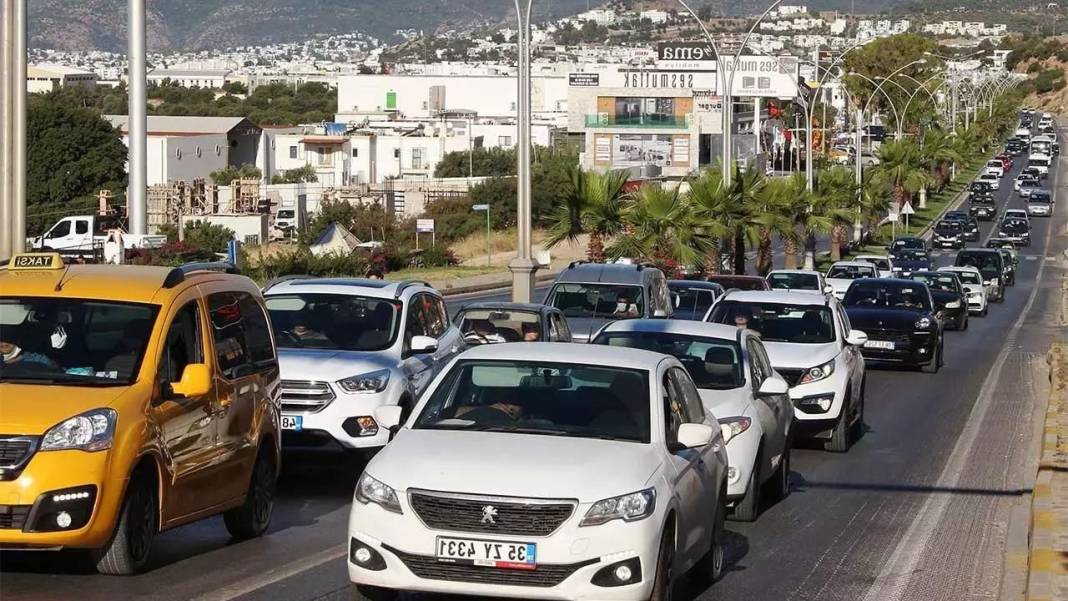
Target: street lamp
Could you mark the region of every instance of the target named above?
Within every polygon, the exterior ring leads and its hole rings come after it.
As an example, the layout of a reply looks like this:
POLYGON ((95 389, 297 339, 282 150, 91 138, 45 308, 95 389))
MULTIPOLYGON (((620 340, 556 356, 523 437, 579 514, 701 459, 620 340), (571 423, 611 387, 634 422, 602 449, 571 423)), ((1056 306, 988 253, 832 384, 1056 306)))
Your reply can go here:
MULTIPOLYGON (((917 84, 917 88, 910 96, 902 112, 902 116, 907 116, 909 107, 915 97, 921 90, 927 92, 930 99, 937 112, 938 106, 938 102, 933 92, 926 87, 928 83, 936 79, 944 78, 945 73, 940 73, 933 75, 922 82, 902 72, 901 76, 909 79, 917 84)), ((934 89, 936 90, 943 84, 940 84, 934 89)))
POLYGON ((530 157, 531 149, 531 117, 530 26, 533 0, 526 0, 525 11, 520 4, 520 0, 514 0, 518 23, 518 44, 517 123, 518 131, 517 142, 517 221, 518 241, 516 257, 508 265, 513 276, 512 297, 515 302, 531 302, 535 285, 535 274, 539 266, 532 258, 531 235, 532 222, 530 157))

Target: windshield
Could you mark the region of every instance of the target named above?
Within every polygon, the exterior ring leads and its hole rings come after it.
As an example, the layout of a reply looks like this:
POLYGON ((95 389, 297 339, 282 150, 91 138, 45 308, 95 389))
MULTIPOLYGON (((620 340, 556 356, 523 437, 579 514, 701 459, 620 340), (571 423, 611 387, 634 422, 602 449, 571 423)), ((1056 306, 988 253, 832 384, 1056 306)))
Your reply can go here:
POLYGON ((1004 221, 1001 226, 1002 231, 1013 233, 1021 233, 1027 231, 1027 223, 1023 221, 1004 221))
POLYGON ((929 289, 950 292, 958 292, 957 279, 951 275, 941 274, 913 274, 910 279, 928 284, 929 289))
POLYGON ((849 265, 838 265, 830 267, 826 277, 830 279, 847 279, 851 280, 865 278, 875 277, 874 268, 867 265, 863 266, 849 265))
POLYGON ((650 442, 650 397, 647 371, 612 367, 502 360, 498 361, 459 361, 450 371, 433 393, 414 423, 414 429, 454 429, 597 438, 638 442, 650 442))
POLYGON ((926 251, 909 249, 898 252, 896 260, 899 262, 907 261, 914 262, 925 262, 929 260, 929 256, 926 251))
POLYGON ((350 295, 328 294, 294 294, 269 296, 265 299, 279 348, 325 349, 347 351, 374 351, 389 348, 395 341, 399 328, 401 305, 399 301, 350 295))
POLYGON ((716 305, 709 319, 710 322, 736 325, 754 330, 767 342, 781 342, 807 344, 822 344, 834 342, 835 336, 833 316, 829 308, 821 305, 793 305, 774 303, 731 301, 725 301, 716 305))
POLYGON ((1042 191, 1035 191, 1030 194, 1028 201, 1030 203, 1051 203, 1051 196, 1048 192, 1042 191))
POLYGON ((670 286, 670 291, 673 299, 674 307, 672 317, 676 319, 683 319, 698 320, 702 319, 714 302, 718 295, 716 289, 678 286, 670 286))
POLYGON ((763 278, 756 277, 710 276, 709 281, 717 283, 727 289, 734 289, 746 291, 758 291, 767 289, 767 283, 763 278))
POLYGON ((996 277, 1000 277, 1002 268, 1000 255, 993 251, 980 253, 958 253, 956 264, 958 266, 967 266, 976 267, 985 278, 996 277))
POLYGON ((959 280, 964 284, 969 284, 982 285, 982 279, 979 273, 968 271, 964 271, 960 272, 953 272, 957 274, 959 280))
POLYGON ((526 311, 512 311, 489 309, 472 309, 462 311, 456 320, 467 343, 476 345, 509 342, 527 341, 531 342, 538 341, 541 337, 540 317, 537 313, 526 311))
POLYGON ((896 239, 891 245, 891 249, 897 250, 908 249, 922 249, 924 244, 922 240, 918 239, 896 239))
POLYGON ((556 285, 550 295, 550 305, 560 309, 567 318, 635 318, 644 315, 642 292, 641 288, 637 286, 607 284, 565 283, 556 285))
POLYGON ((930 309, 929 299, 926 289, 921 285, 908 285, 888 284, 878 285, 871 284, 867 285, 853 285, 846 294, 843 303, 847 306, 859 306, 910 309, 930 309))
POLYGON ((135 380, 149 341, 158 310, 156 306, 92 300, 6 297, 0 300, 0 381, 27 381, 68 385, 126 385, 135 380))
POLYGON ((647 350, 676 357, 683 365, 699 389, 723 390, 737 388, 745 383, 740 347, 736 341, 661 332, 607 332, 597 337, 594 343, 647 350))
POLYGON ((1048 167, 1050 163, 1049 159, 1042 158, 1040 159, 1028 159, 1028 166, 1041 167, 1048 167))
POLYGON ((963 224, 958 221, 940 221, 936 226, 936 231, 943 232, 958 232, 963 228, 963 224))
POLYGON ((856 260, 866 262, 873 265, 876 269, 881 270, 887 271, 891 269, 891 264, 889 260, 884 258, 877 258, 873 257, 869 258, 865 257, 858 257, 856 260))
POLYGON ((799 273, 770 273, 767 279, 772 289, 799 290, 807 290, 820 291, 818 274, 799 273))
POLYGON ((285 219, 292 218, 296 215, 294 210, 279 210, 277 217, 285 219))

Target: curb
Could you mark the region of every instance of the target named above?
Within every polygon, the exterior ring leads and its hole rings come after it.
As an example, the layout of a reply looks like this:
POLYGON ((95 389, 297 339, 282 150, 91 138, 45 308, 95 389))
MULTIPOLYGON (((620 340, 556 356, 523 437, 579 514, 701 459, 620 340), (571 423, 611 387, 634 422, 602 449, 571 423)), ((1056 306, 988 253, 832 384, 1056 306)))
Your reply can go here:
POLYGON ((1068 519, 1068 509, 1063 500, 1068 489, 1068 423, 1068 380, 1063 372, 1068 370, 1068 346, 1057 342, 1051 348, 1047 357, 1050 368, 1051 388, 1043 432, 1042 449, 1032 496, 1030 527, 1030 548, 1027 563, 1028 574, 1026 600, 1043 601, 1063 598, 1062 587, 1068 580, 1068 519))
MULTIPOLYGON (((511 276, 509 275, 500 279, 483 283, 453 286, 447 283, 444 287, 439 288, 439 292, 446 297, 483 292, 511 290, 511 276)), ((535 276, 535 283, 542 283, 554 280, 560 271, 550 271, 535 276)))

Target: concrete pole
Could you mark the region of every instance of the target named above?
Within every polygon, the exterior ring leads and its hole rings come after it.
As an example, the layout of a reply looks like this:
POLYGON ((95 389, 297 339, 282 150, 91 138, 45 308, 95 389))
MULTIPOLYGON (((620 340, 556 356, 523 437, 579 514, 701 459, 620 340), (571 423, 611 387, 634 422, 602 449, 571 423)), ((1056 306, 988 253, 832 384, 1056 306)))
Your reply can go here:
POLYGON ((128 108, 129 169, 127 197, 127 211, 129 232, 135 234, 147 234, 147 94, 145 0, 128 0, 128 77, 129 81, 128 108))
POLYGON ((26 167, 27 95, 26 91, 27 71, 27 47, 26 38, 27 16, 27 0, 15 0, 13 26, 13 68, 8 70, 12 73, 11 98, 13 131, 11 137, 12 152, 10 161, 12 174, 11 180, 11 254, 24 252, 26 244, 26 212, 27 208, 26 185, 26 167))
POLYGON ((11 248, 11 229, 8 224, 12 223, 13 203, 11 185, 12 166, 13 110, 11 99, 13 51, 14 39, 14 7, 12 2, 2 2, 0 8, 0 63, 0 227, 0 259, 7 259, 11 248))
POLYGON ((539 265, 532 259, 531 236, 531 175, 530 171, 531 137, 530 25, 531 11, 533 0, 527 0, 525 10, 521 8, 519 0, 514 0, 519 24, 518 38, 518 90, 517 107, 518 111, 517 182, 518 201, 517 212, 518 245, 516 258, 508 265, 513 277, 512 297, 514 302, 531 302, 535 285, 535 274, 539 265))
POLYGON ((861 157, 863 120, 864 122, 863 109, 858 107, 856 112, 855 125, 855 177, 857 189, 857 216, 854 225, 853 239, 855 243, 859 243, 861 239, 862 233, 861 211, 860 206, 862 200, 863 190, 863 167, 861 157))
POLYGON ((755 155, 759 158, 762 151, 761 144, 761 97, 754 97, 754 127, 755 141, 755 155))

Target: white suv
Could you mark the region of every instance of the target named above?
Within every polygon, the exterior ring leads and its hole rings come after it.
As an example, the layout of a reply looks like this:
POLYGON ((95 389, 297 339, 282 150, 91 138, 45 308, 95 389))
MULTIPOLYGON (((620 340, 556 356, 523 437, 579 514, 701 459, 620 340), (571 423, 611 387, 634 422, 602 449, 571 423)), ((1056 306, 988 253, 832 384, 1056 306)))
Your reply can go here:
MULTIPOLYGON (((727 457, 721 428, 715 416, 704 408, 694 382, 677 359, 650 351, 563 343, 510 343, 475 347, 458 357, 435 381, 391 443, 370 461, 357 483, 349 518, 348 574, 356 589, 355 599, 383 600, 405 591, 520 598, 648 600, 669 598, 673 580, 694 566, 706 580, 714 581, 722 574, 727 457)), ((400 423, 400 409, 381 406, 376 413, 382 425, 395 428, 400 423)))
POLYGON ((787 380, 795 409, 796 435, 822 439, 827 450, 845 453, 863 430, 863 420, 865 385, 865 362, 859 348, 867 341, 866 333, 851 329, 848 317, 839 301, 830 296, 803 295, 762 291, 728 292, 710 311, 705 321, 732 324, 756 330, 760 335, 775 370, 787 380))
POLYGON ((290 446, 322 445, 334 441, 346 450, 373 452, 388 443, 389 432, 374 420, 374 410, 381 405, 398 405, 408 410, 444 364, 465 348, 459 330, 450 323, 443 298, 428 285, 420 282, 392 282, 356 279, 289 279, 267 287, 263 293, 275 334, 282 379, 281 392, 283 444, 290 446))

